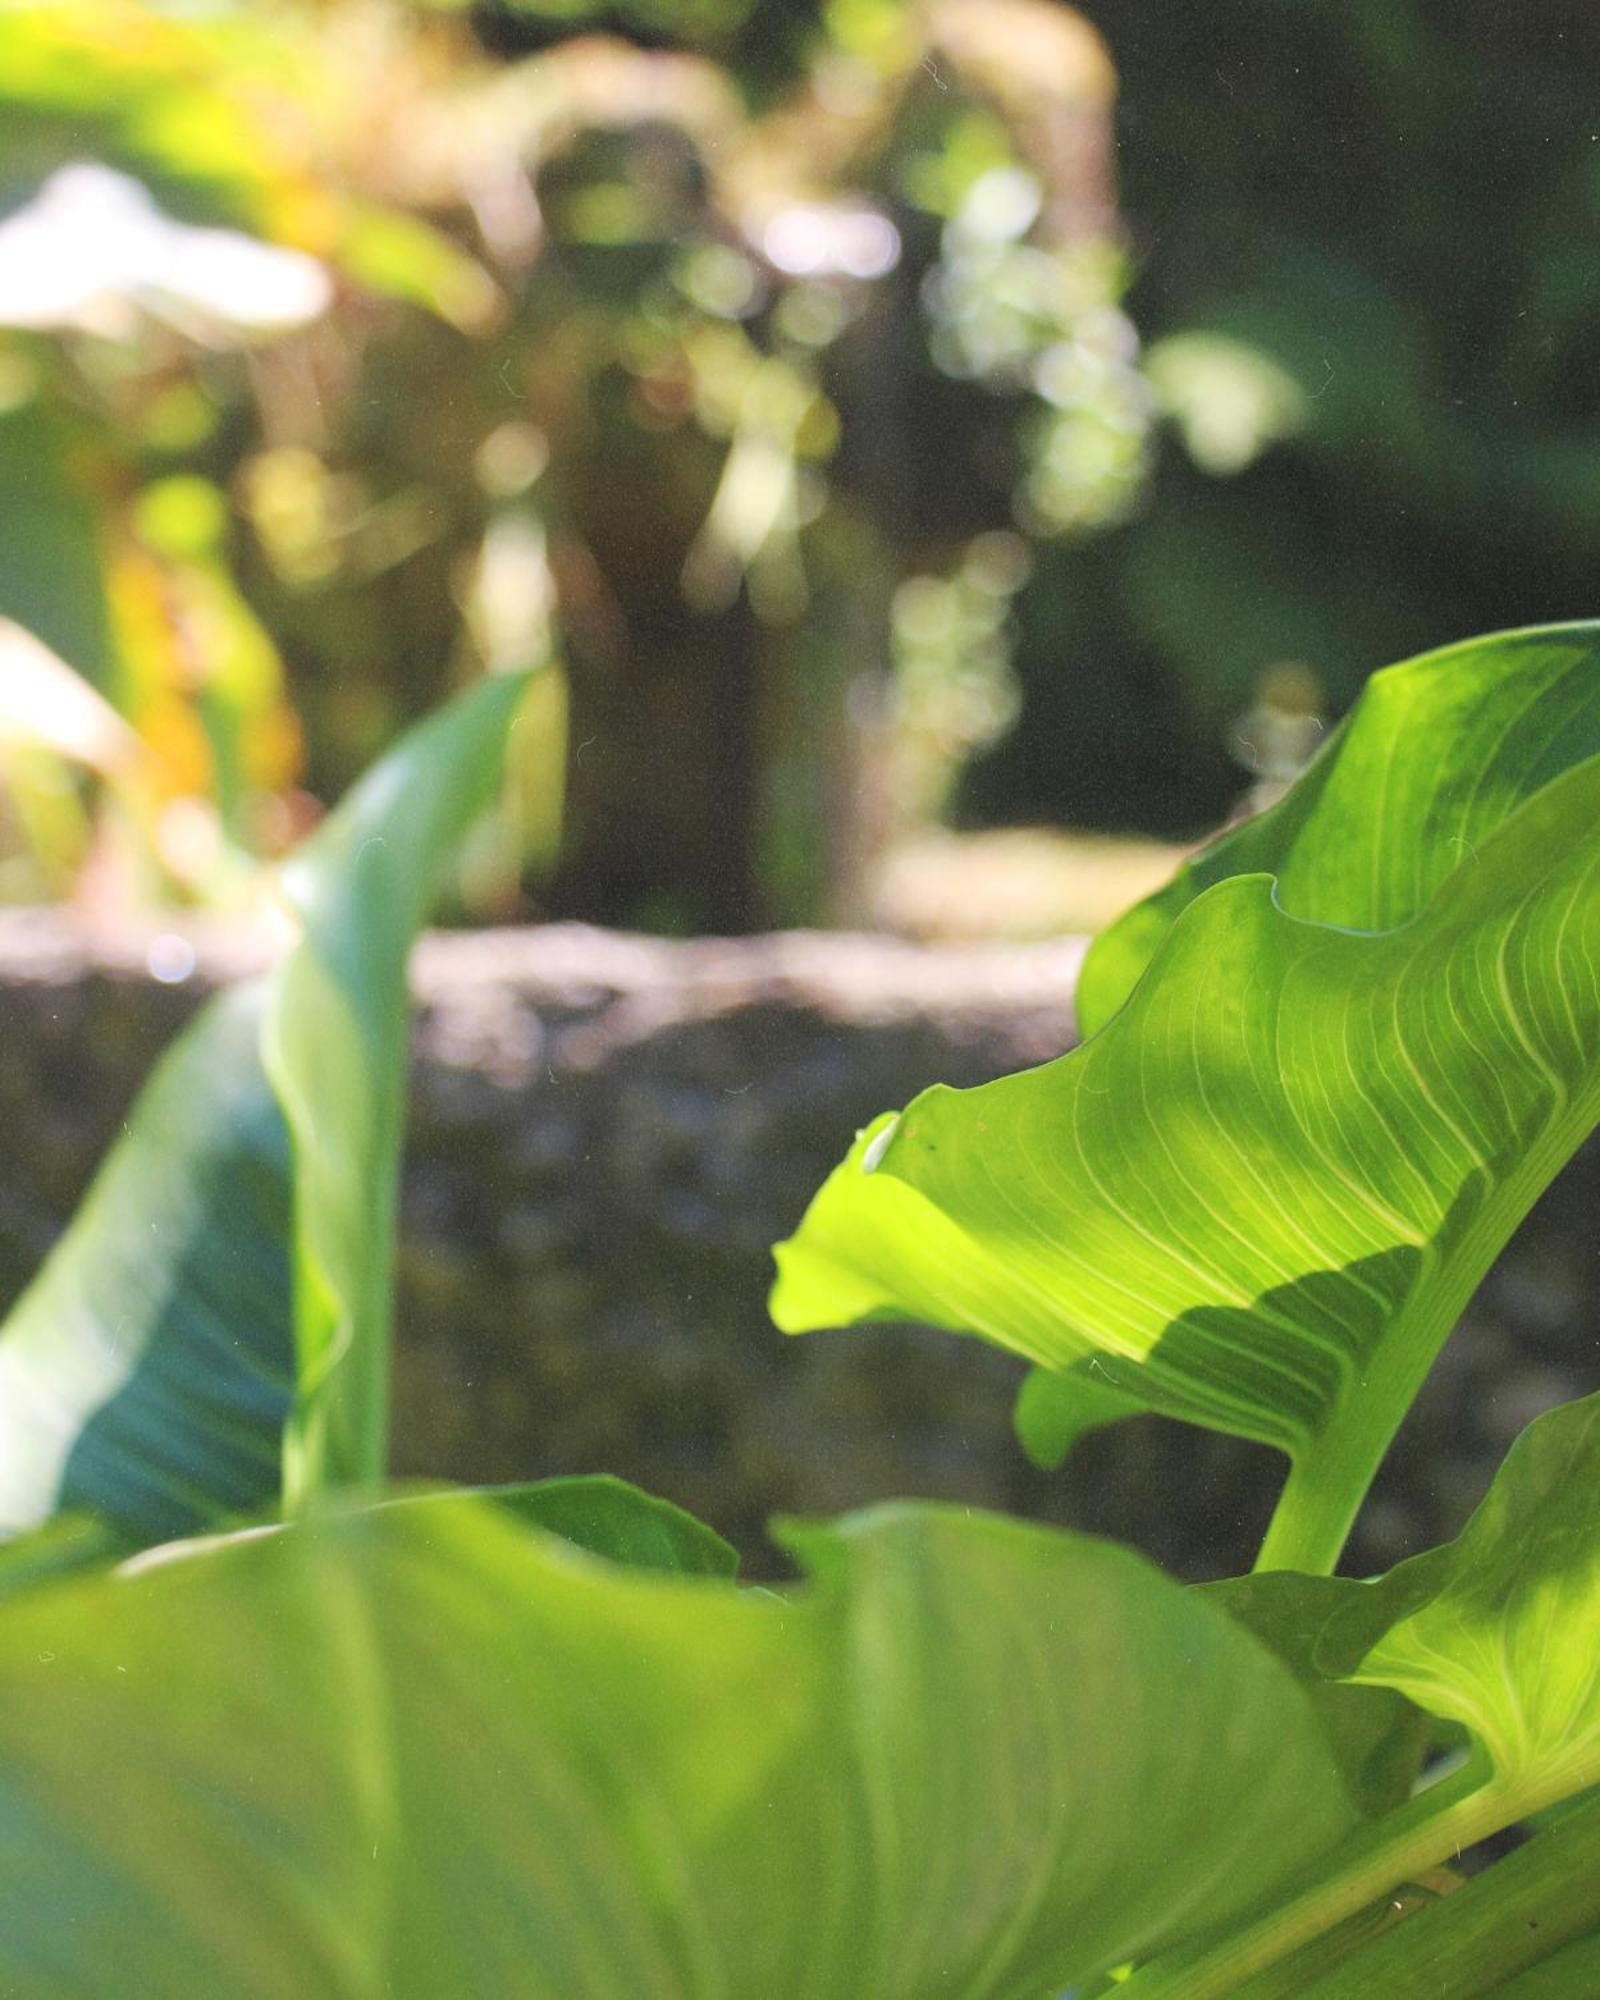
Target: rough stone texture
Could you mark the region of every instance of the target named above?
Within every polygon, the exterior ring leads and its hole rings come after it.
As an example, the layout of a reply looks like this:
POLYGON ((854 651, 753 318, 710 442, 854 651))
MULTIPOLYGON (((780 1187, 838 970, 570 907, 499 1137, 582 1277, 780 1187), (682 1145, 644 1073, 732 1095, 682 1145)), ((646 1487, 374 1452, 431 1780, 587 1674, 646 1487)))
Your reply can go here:
MULTIPOLYGON (((793 1227, 809 1194, 865 1119, 936 1079, 965 1085, 1050 1056, 1068 1045, 1079 943, 958 949, 824 935, 672 943, 565 928, 430 937, 416 955, 417 1059, 400 1265, 397 1455, 400 1470, 492 1481, 574 1470, 614 1470, 691 1507, 738 1540, 758 1573, 775 1562, 761 1528, 770 1513, 828 1511, 907 1493, 1011 1509, 1127 1537, 1187 1575, 1214 1575, 1247 1562, 1279 1477, 1271 1454, 1150 1419, 1090 1440, 1060 1475, 1033 1471, 1012 1442, 1008 1411, 1019 1368, 973 1341, 890 1327, 785 1341, 767 1321, 768 1245, 793 1227)), ((174 984, 150 976, 151 959, 181 971, 187 952, 143 938, 89 940, 31 912, 0 916, 0 1303, 13 1298, 60 1229, 153 1059, 211 986, 264 962, 261 939, 190 930, 194 970, 174 984)), ((1569 1169, 1526 1225, 1447 1350, 1369 1507, 1353 1556, 1360 1566, 1383 1564, 1455 1529, 1517 1429, 1552 1400, 1600 1386, 1595 1225, 1600 1159, 1592 1150, 1569 1169)))

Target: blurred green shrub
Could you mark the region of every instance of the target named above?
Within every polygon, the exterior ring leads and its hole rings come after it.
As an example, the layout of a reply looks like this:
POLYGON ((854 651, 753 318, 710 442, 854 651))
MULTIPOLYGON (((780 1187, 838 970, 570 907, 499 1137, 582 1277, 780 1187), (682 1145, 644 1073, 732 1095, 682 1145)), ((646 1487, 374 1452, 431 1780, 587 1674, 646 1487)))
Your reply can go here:
POLYGON ((1518 27, 1485 3, 1337 9, 1234 0, 1161 33, 1131 0, 1098 0, 1092 15, 1120 69, 1125 231, 1112 208, 1111 62, 1093 30, 1057 0, 708 0, 694 7, 545 0, 165 8, 149 0, 65 0, 0 12, 0 609, 93 681, 147 745, 107 812, 53 750, 7 748, 0 895, 34 895, 80 879, 122 894, 230 898, 409 719, 478 671, 552 653, 540 770, 523 774, 520 824, 472 858, 466 893, 479 911, 518 909, 518 862, 545 909, 676 929, 859 914, 864 858, 925 815, 1200 832, 1244 787, 1238 729, 1292 663, 1337 714, 1372 666, 1455 624, 1514 625, 1587 602, 1600 467, 1590 227, 1600 172, 1582 83, 1600 28, 1541 1, 1518 27), (1029 580, 995 597, 967 588, 1003 536, 1020 537, 1029 580))
POLYGON ((1190 834, 1219 816, 1241 783, 1224 747, 1264 672, 1291 660, 1314 669, 1333 713, 1344 711, 1373 667, 1417 651, 1444 627, 1509 627, 1566 615, 1591 599, 1600 485, 1600 272, 1590 251, 1600 213, 1600 151, 1591 82, 1600 60, 1600 15, 1539 0, 1512 11, 1482 0, 1392 0, 1360 5, 1223 0, 1203 9, 1154 10, 1140 0, 1096 0, 1090 11, 1120 72, 1118 172, 1136 278, 1127 305, 1141 332, 1167 427, 1137 519, 1103 538, 1042 549, 1020 616, 1016 663, 1027 721, 974 770, 963 808, 977 818, 1056 818, 1190 834))
POLYGON ((1091 29, 1051 0, 828 5, 772 33, 771 8, 242 6, 176 13, 138 0, 70 1, 0 15, 0 608, 86 677, 137 730, 146 751, 89 837, 25 807, 11 752, 3 890, 31 894, 81 870, 104 893, 232 898, 404 721, 464 677, 556 653, 565 669, 542 682, 546 745, 515 835, 468 870, 478 908, 516 908, 516 863, 537 863, 546 907, 640 923, 726 927, 847 910, 862 855, 906 818, 939 809, 962 763, 1011 713, 1009 584, 990 590, 996 537, 1074 535, 1125 518, 1143 484, 1150 403, 1126 319, 1106 159, 1111 69, 1091 29), (907 644, 901 605, 963 604, 939 645, 907 644))

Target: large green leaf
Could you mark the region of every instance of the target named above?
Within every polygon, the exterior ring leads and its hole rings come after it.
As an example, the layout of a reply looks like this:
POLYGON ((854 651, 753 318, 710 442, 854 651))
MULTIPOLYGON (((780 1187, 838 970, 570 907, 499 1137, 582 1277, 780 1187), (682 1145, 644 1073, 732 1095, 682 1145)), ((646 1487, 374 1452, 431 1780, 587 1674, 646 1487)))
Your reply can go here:
POLYGON ((258 1060, 262 989, 252 984, 214 1001, 163 1059, 72 1223, 0 1330, 0 1533, 16 1533, 63 1509, 91 1509, 142 1543, 189 1531, 224 1512, 258 1510, 278 1491, 281 1432, 293 1389, 289 1267, 289 1161, 286 1131, 258 1060))
POLYGON ((1559 1952, 1525 1972, 1517 1979, 1495 1989, 1499 2000, 1590 2000, 1600 1988, 1600 1932, 1596 1932, 1565 1947, 1559 1952))
MULTIPOLYGON (((1100 1032, 1059 1062, 969 1092, 936 1088, 866 1131, 817 1197, 795 1238, 779 1248, 773 1315, 790 1332, 885 1316, 916 1317, 983 1336, 1055 1371, 1087 1370, 1102 1392, 1078 1424, 1113 1418, 1134 1402, 1282 1447, 1296 1465, 1268 1554, 1275 1565, 1331 1566, 1379 1457, 1472 1289, 1527 1207, 1600 1115, 1600 758, 1556 774, 1492 828, 1476 821, 1466 856, 1407 923, 1367 932, 1290 914, 1270 876, 1231 875, 1181 909, 1125 1003, 1100 1032)), ((1393 787, 1414 763, 1448 756, 1439 733, 1393 744, 1393 787)), ((1500 665, 1548 687, 1547 652, 1511 641, 1500 665)), ((1600 661, 1582 668, 1600 691, 1600 661)))
POLYGON ((787 1535, 814 1580, 788 1596, 614 1568, 529 1532, 496 1506, 457 1499, 377 1508, 141 1559, 128 1574, 67 1579, 0 1604, 0 1985, 47 2000, 111 1990, 161 2000, 203 1992, 286 2000, 499 2000, 514 1993, 572 2000, 738 2000, 768 1992, 792 2000, 1036 2000, 1074 1978, 1240 1910, 1340 1835, 1350 1812, 1311 1713, 1291 1676, 1224 1614, 1110 1545, 952 1509, 900 1507, 787 1535))
POLYGON ((1202 1587, 1202 1594, 1223 1605, 1290 1668, 1316 1705, 1352 1796, 1364 1812, 1375 1817, 1399 1807, 1411 1794, 1436 1731, 1427 1713, 1393 1687, 1355 1684, 1328 1675, 1321 1661, 1320 1649, 1329 1615, 1325 1578, 1289 1572, 1258 1573, 1202 1587))
MULTIPOLYGON (((1600 1395, 1551 1410, 1522 1433, 1460 1537, 1368 1583, 1280 1572, 1220 1587, 1222 1602, 1294 1665, 1302 1681, 1319 1675, 1330 1688, 1389 1689, 1466 1732, 1476 1753, 1454 1779, 1422 1794, 1333 1871, 1333 1888, 1314 1888, 1235 1939, 1155 1965, 1133 1982, 1129 2000, 1257 1993, 1244 1977, 1368 1902, 1498 1830, 1600 1786, 1600 1395)), ((1590 1803, 1555 1821, 1490 1895, 1464 1895, 1417 1923, 1415 1979, 1389 1975, 1410 1962, 1401 1932, 1371 1948, 1372 1984, 1360 1985, 1355 1958, 1348 1974, 1330 1975, 1329 1992, 1455 1992, 1455 1985, 1425 1983, 1428 1968, 1471 1960, 1470 1937, 1483 1908, 1537 1912, 1544 1902, 1550 1930, 1539 1951, 1499 1961, 1511 1971, 1594 1926, 1600 1909, 1592 1884, 1600 1842, 1600 1815, 1590 1803), (1572 1868, 1557 1861, 1575 1842, 1580 1859, 1572 1868)), ((1301 1991, 1263 1981, 1262 1995, 1301 1991)))
MULTIPOLYGON (((1277 901, 1293 916, 1350 929, 1383 931, 1415 918, 1446 877, 1520 804, 1562 771, 1600 751, 1600 626, 1588 623, 1496 635, 1436 651, 1372 676, 1355 709, 1280 803, 1217 840, 1093 941, 1076 985, 1075 1006, 1081 1033, 1096 1033, 1123 1004, 1178 915, 1206 889, 1233 876, 1261 872, 1275 877, 1277 901)), ((1019 1436, 1036 1463, 1057 1465, 1085 1432, 1117 1419, 1119 1412, 1082 1366, 1062 1373, 1034 1371, 1016 1411, 1019 1436)))
POLYGON ((296 1383, 290 1181, 298 1175, 304 1368, 301 1425, 315 1424, 320 1399, 340 1393, 340 1363, 357 1384, 350 1397, 376 1435, 387 1356, 388 1272, 406 1054, 405 958, 451 844, 497 777, 500 743, 523 680, 514 675, 479 686, 402 741, 301 852, 293 891, 304 914, 304 937, 268 982, 215 1000, 163 1060, 74 1222, 0 1331, 0 1533, 18 1532, 63 1507, 93 1510, 142 1543, 190 1531, 223 1514, 260 1510, 278 1492, 282 1435, 296 1383), (261 1061, 263 1008, 295 1133, 295 1156, 261 1061))
POLYGON ((1523 1797, 1528 1811, 1600 1782, 1600 1395, 1550 1410, 1518 1437, 1483 1501, 1455 1542, 1401 1564, 1374 1585, 1354 1586, 1314 1579, 1333 1613, 1316 1647, 1320 1667, 1358 1682, 1398 1689, 1424 1708, 1463 1725, 1488 1754, 1498 1787, 1523 1797))
POLYGON ((286 1478, 293 1497, 331 1480, 376 1482, 386 1470, 393 1244, 409 1043, 406 960, 461 835, 492 799, 500 781, 506 735, 529 675, 492 676, 414 728, 357 786, 292 863, 284 884, 302 934, 271 982, 263 1040, 264 1062, 290 1127, 294 1156, 295 1317, 298 1388, 286 1446, 286 1478))
POLYGON ((1074 1004, 1082 1034, 1095 1033, 1126 999, 1178 914, 1210 886, 1231 876, 1267 872, 1276 878, 1278 900, 1287 911, 1306 920, 1360 930, 1389 930, 1417 915, 1453 869, 1512 811, 1562 771, 1600 752, 1600 625, 1586 623, 1494 635, 1442 649, 1372 676, 1355 708, 1302 777, 1276 805, 1210 845, 1178 870, 1170 884, 1134 907, 1092 942, 1077 985, 1074 1004))

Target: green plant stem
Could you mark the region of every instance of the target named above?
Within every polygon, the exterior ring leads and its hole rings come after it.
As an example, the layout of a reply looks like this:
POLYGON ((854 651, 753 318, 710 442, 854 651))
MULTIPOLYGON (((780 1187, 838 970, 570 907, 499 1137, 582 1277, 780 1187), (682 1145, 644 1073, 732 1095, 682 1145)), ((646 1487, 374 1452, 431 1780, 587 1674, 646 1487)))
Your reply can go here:
POLYGON ((1410 1300, 1376 1346, 1367 1375, 1350 1384, 1329 1423, 1295 1457, 1254 1566, 1257 1571, 1290 1570, 1331 1575, 1379 1467, 1441 1349, 1493 1263, 1536 1199, 1591 1131, 1600 1112, 1600 1093, 1591 1092, 1556 1120, 1488 1203, 1435 1274, 1420 1273, 1410 1300))
MULTIPOLYGON (((392 1309, 388 1287, 382 1288, 381 1309, 370 1313, 349 1340, 349 1353, 331 1378, 301 1391, 285 1431, 283 1447, 283 1503, 287 1514, 303 1513, 322 1494, 333 1489, 377 1492, 388 1477, 392 1389, 392 1309)), ((372 1235, 381 1247, 386 1269, 392 1267, 394 1193, 372 1218, 372 1235)), ((312 1283, 320 1298, 320 1309, 332 1319, 339 1305, 312 1283)))
POLYGON ((386 1340, 380 1347, 375 1341, 363 1350, 359 1372, 341 1385, 337 1404, 327 1395, 315 1396, 293 1414, 284 1436, 282 1460, 282 1496, 285 1515, 301 1515, 329 1490, 377 1492, 386 1482, 389 1449, 390 1349, 386 1340))
POLYGON ((1232 2000, 1252 1979, 1335 1926, 1526 1814, 1535 1803, 1494 1782, 1484 1784, 1482 1766, 1474 1763, 1359 1837, 1332 1871, 1249 1926, 1218 1943, 1151 1962, 1120 1989, 1118 2000, 1232 2000))
POLYGON ((302 1377, 282 1442, 282 1495, 285 1514, 303 1514, 322 1494, 335 1489, 375 1492, 384 1485, 389 1471, 393 1353, 393 1272, 399 1175, 399 1138, 384 1150, 391 1168, 378 1176, 370 1193, 366 1232, 381 1278, 364 1298, 349 1303, 323 1279, 312 1248, 297 1225, 295 1308, 299 1352, 307 1352, 309 1326, 318 1341, 309 1350, 332 1352, 337 1363, 309 1381, 302 1377))
MULTIPOLYGON (((1236 2000, 1273 2000, 1274 1993, 1294 1994, 1302 2000, 1362 2000, 1377 1994, 1448 1995, 1457 2000, 1500 1992, 1504 1981, 1541 1962, 1600 1926, 1600 1798, 1581 1805, 1454 1893, 1421 1907, 1319 1978, 1282 1988, 1253 1982, 1240 1990, 1236 2000)), ((1570 1985, 1567 1992, 1597 1991, 1600 1986, 1570 1985)))
POLYGON ((1379 1347, 1368 1375, 1351 1387, 1325 1429, 1295 1458, 1254 1566, 1259 1571, 1292 1570, 1325 1575, 1334 1572, 1356 1517, 1382 1461, 1434 1361, 1504 1240, 1497 1235, 1491 1245, 1464 1245, 1457 1282, 1418 1289, 1425 1312, 1401 1314, 1379 1347))

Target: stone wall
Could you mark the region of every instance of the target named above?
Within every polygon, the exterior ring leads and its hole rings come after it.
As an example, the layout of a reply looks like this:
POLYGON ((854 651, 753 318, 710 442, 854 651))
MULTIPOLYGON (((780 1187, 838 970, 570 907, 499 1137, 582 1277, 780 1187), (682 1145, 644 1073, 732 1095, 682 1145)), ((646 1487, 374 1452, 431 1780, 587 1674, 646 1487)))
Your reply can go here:
MULTIPOLYGON (((1009 1509, 1126 1536, 1189 1575, 1216 1574, 1247 1561, 1279 1476, 1270 1453, 1150 1420, 1092 1439, 1058 1476, 1029 1468, 1009 1432, 1017 1366, 968 1339, 887 1327, 786 1341, 765 1317, 769 1254, 861 1122, 934 1080, 971 1084, 1068 1047, 1078 942, 996 948, 919 947, 882 939, 814 935, 678 943, 562 928, 430 937, 416 955, 417 1057, 400 1260, 396 1446, 399 1470, 494 1481, 576 1470, 613 1470, 680 1501, 730 1533, 759 1572, 773 1566, 761 1524, 773 1512, 829 1511, 899 1494, 930 1495, 1009 1509)), ((0 916, 0 1306, 7 1305, 49 1247, 155 1056, 211 987, 262 962, 260 940, 220 933, 91 941, 46 916, 0 916)), ((1551 1400, 1600 1385, 1595 1226, 1600 1158, 1577 1161, 1541 1204, 1450 1346, 1373 1501, 1355 1555, 1378 1564, 1455 1528, 1517 1428, 1551 1400)))

